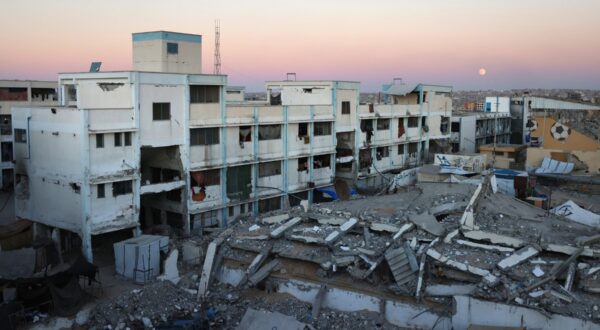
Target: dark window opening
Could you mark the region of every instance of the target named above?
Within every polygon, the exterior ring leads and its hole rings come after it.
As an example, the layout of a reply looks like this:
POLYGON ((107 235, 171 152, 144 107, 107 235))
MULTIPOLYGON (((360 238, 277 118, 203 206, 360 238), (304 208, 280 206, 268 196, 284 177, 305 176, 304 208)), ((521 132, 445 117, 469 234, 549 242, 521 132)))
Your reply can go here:
POLYGON ((378 160, 380 160, 383 158, 389 157, 389 147, 385 146, 387 147, 377 147, 376 150, 376 155, 378 160))
POLYGON ((402 145, 398 145, 398 147, 397 154, 399 155, 403 155, 405 152, 405 145, 401 144, 402 145))
POLYGON ((262 213, 278 210, 281 208, 281 198, 279 197, 275 197, 270 199, 260 200, 259 203, 259 212, 262 213))
POLYGON ((458 122, 452 122, 451 125, 451 132, 460 132, 460 123, 458 122))
POLYGON ((320 136, 331 135, 332 126, 330 122, 315 122, 314 125, 314 135, 316 136, 320 136))
POLYGON ((378 119, 377 122, 377 130, 389 130, 390 126, 390 119, 378 119))
POLYGON ((233 217, 235 213, 234 211, 234 207, 232 206, 231 205, 228 209, 228 213, 229 217, 233 217))
POLYGON ((331 168, 331 155, 327 154, 328 155, 324 155, 314 156, 313 164, 313 168, 315 169, 324 168, 331 168))
POLYGON ((180 179, 180 172, 176 170, 168 169, 163 168, 151 167, 151 182, 154 183, 169 182, 176 181, 180 179))
POLYGON ((359 166, 361 170, 366 169, 367 169, 372 165, 371 149, 364 149, 359 151, 359 166))
POLYGON ((166 192, 166 199, 170 201, 179 202, 181 202, 181 189, 175 189, 177 190, 173 190, 166 192))
POLYGON ((27 133, 25 129, 14 129, 14 141, 17 143, 27 143, 27 133))
POLYGON ((12 88, 8 87, 8 88, 4 87, 6 88, 0 88, 0 101, 28 101, 27 88, 12 88))
POLYGON ((398 122, 398 138, 402 137, 404 134, 405 133, 404 120, 403 118, 400 118, 398 122))
POLYGON ((105 184, 98 184, 97 187, 97 198, 105 198, 105 184))
POLYGON ((416 156, 416 154, 418 150, 418 143, 416 142, 414 143, 409 143, 408 148, 408 152, 410 156, 416 156))
POLYGON ((170 120, 170 103, 166 103, 162 102, 164 103, 153 103, 153 120, 157 121, 160 120, 170 120))
POLYGON ((260 125, 259 128, 259 140, 269 140, 280 139, 281 137, 281 125, 260 125))
POLYGON ((308 171, 308 157, 303 157, 298 159, 298 172, 307 171, 308 171))
POLYGON ((250 195, 252 188, 251 182, 252 182, 252 165, 243 165, 245 166, 227 167, 227 196, 231 201, 248 199, 250 195))
POLYGON ((168 42, 167 45, 167 54, 178 54, 178 44, 176 43, 168 42))
POLYGON ((239 140, 240 146, 243 146, 243 143, 246 142, 251 142, 252 140, 252 130, 251 126, 240 126, 239 129, 239 140))
POLYGON ((342 101, 342 106, 341 113, 344 114, 349 114, 351 113, 350 106, 350 101, 342 101))
POLYGON ((409 128, 413 128, 418 127, 419 122, 419 118, 417 117, 409 117, 407 123, 409 128))
POLYGON ((298 126, 298 136, 301 138, 308 136, 308 123, 299 123, 298 126))
POLYGON ((196 128, 190 129, 190 145, 214 145, 220 143, 219 133, 220 129, 216 127, 211 128, 196 128))
POLYGON ((220 86, 214 85, 190 85, 190 103, 219 103, 220 99, 220 86))
POLYGON ((128 180, 130 181, 126 181, 114 182, 112 184, 113 196, 116 197, 120 195, 131 194, 133 190, 132 189, 132 181, 128 180))
POLYGON ((123 133, 115 133, 114 136, 114 146, 116 147, 121 146, 122 142, 121 140, 122 134, 123 133))
POLYGON ((9 142, 2 142, 1 145, 1 158, 2 162, 11 162, 13 159, 13 144, 9 142))
POLYGON ((271 176, 280 175, 282 171, 281 168, 281 161, 275 161, 271 162, 261 163, 259 165, 259 177, 266 177, 271 176))
POLYGON ((53 101, 57 101, 57 96, 56 89, 52 88, 32 88, 31 91, 32 97, 32 101, 47 101, 45 100, 53 101))
POLYGON ((132 144, 132 132, 125 132, 124 135, 124 145, 127 146, 131 146, 132 144))
POLYGON ((96 148, 104 148, 104 134, 96 134, 96 148))

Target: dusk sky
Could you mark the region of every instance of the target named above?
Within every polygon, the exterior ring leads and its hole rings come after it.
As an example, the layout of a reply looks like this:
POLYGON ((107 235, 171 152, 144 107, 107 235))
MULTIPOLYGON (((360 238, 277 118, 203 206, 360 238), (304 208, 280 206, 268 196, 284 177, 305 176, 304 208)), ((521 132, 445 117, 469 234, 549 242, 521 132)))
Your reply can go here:
POLYGON ((380 85, 400 76, 404 81, 452 85, 456 90, 530 88, 579 88, 600 89, 600 0, 506 0, 500 1, 464 0, 429 0, 411 1, 389 0, 337 0, 270 1, 128 0, 1 0, 0 7, 1 48, 0 55, 0 79, 31 79, 56 80, 58 72, 87 71, 91 61, 103 61, 102 70, 131 70, 131 32, 166 30, 203 35, 203 73, 213 73, 214 20, 221 21, 221 45, 222 73, 227 74, 230 85, 245 85, 249 91, 263 91, 265 80, 284 80, 287 72, 296 72, 298 80, 315 79, 360 81, 362 91, 379 91, 380 85), (485 68, 487 75, 479 76, 479 68, 485 68))

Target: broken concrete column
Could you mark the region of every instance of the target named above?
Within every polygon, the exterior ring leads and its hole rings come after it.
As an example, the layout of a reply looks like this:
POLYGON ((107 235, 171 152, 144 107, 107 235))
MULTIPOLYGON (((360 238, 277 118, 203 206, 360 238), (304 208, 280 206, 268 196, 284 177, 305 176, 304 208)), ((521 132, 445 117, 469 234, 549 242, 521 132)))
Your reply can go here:
POLYGON ((392 238, 393 240, 397 240, 399 238, 404 234, 412 230, 415 226, 413 223, 407 223, 403 225, 399 230, 392 238))
POLYGON ((469 241, 458 239, 460 240, 456 240, 456 243, 467 246, 477 248, 494 251, 503 252, 512 252, 515 250, 512 248, 494 245, 491 245, 481 244, 469 241))
POLYGON ((278 215, 267 217, 265 217, 261 219, 261 222, 265 224, 279 224, 286 220, 287 220, 290 218, 289 214, 280 214, 282 215, 278 215))
POLYGON ((312 318, 316 320, 317 320, 320 312, 321 305, 325 295, 327 292, 327 287, 324 283, 319 289, 318 293, 316 294, 315 299, 312 305, 312 318))
POLYGON ((490 243, 502 245, 511 247, 516 248, 520 248, 525 244, 522 240, 507 236, 476 230, 471 231, 463 231, 463 236, 470 239, 474 240, 490 242, 490 243))
POLYGON ((466 272, 477 275, 483 277, 484 281, 488 285, 492 286, 498 283, 499 279, 487 270, 449 259, 449 258, 440 254, 439 252, 432 248, 429 248, 426 252, 426 254, 441 263, 446 265, 460 270, 466 272))
POLYGON ((157 278, 164 281, 167 280, 174 284, 178 283, 180 279, 178 270, 177 266, 178 254, 178 250, 174 248, 169 254, 163 263, 164 267, 164 273, 157 278))
POLYGON ((198 291, 197 300, 205 296, 205 295, 208 290, 208 285, 212 271, 213 264, 216 253, 217 245, 214 241, 209 244, 207 251, 201 275, 201 279, 198 286, 198 291))
POLYGON ((350 218, 350 219, 340 226, 339 230, 337 230, 329 234, 325 239, 325 243, 330 245, 331 244, 332 244, 338 239, 351 229, 358 223, 358 219, 356 218, 350 218))
POLYGON ((299 224, 302 220, 302 218, 298 217, 296 217, 278 227, 272 231, 271 230, 270 236, 273 238, 278 238, 282 236, 285 232, 286 231, 299 224))
POLYGON ((280 266, 280 262, 278 259, 274 259, 262 267, 251 276, 250 276, 248 280, 252 286, 256 285, 266 278, 270 273, 274 271, 280 266))
POLYGON ((508 257, 500 261, 497 265, 500 269, 504 270, 515 266, 521 263, 534 256, 538 255, 540 251, 530 246, 521 249, 517 251, 508 257))

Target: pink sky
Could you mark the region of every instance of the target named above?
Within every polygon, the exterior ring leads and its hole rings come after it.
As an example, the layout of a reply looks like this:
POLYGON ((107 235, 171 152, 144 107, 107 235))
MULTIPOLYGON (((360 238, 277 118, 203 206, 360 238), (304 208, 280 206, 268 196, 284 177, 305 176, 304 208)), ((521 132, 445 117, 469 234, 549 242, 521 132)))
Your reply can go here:
POLYGON ((337 79, 361 81, 363 91, 375 91, 395 77, 401 77, 406 81, 453 85, 457 89, 562 88, 585 88, 600 89, 600 0, 520 0, 487 1, 475 0, 429 0, 415 1, 381 0, 370 1, 358 0, 251 1, 147 0, 56 0, 50 1, 17 0, 0 2, 0 40, 3 46, 0 52, 0 79, 56 79, 57 72, 86 71, 91 61, 103 61, 103 70, 126 70, 131 68, 131 33, 156 30, 169 30, 203 35, 203 70, 212 74, 215 19, 220 19, 222 72, 229 75, 230 85, 246 85, 250 91, 261 91, 265 80, 285 79, 285 72, 296 72, 298 79, 337 79), (477 74, 480 67, 486 68, 487 75, 482 77, 477 74))

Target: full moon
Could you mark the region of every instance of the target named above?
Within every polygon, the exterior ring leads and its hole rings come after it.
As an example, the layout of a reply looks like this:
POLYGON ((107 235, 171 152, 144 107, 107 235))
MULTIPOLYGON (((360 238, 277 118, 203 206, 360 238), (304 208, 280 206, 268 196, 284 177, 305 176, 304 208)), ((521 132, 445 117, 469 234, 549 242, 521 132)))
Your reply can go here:
POLYGON ((480 68, 479 70, 479 74, 480 76, 484 76, 486 73, 486 69, 484 68, 480 68))

